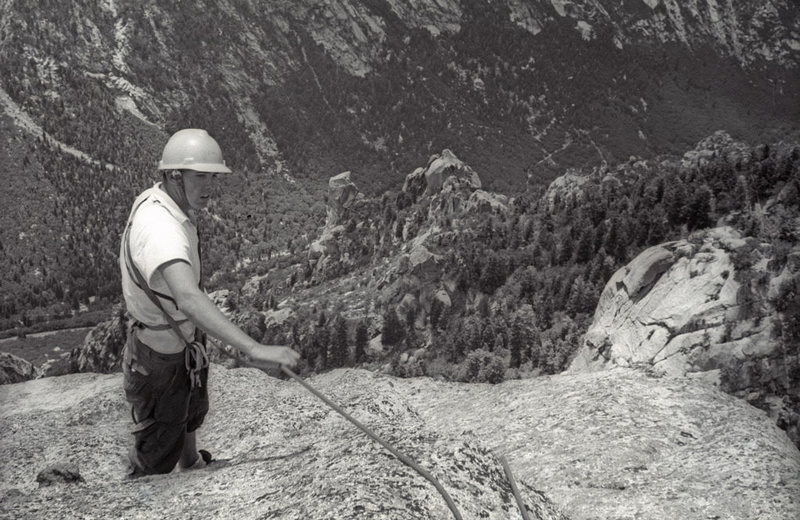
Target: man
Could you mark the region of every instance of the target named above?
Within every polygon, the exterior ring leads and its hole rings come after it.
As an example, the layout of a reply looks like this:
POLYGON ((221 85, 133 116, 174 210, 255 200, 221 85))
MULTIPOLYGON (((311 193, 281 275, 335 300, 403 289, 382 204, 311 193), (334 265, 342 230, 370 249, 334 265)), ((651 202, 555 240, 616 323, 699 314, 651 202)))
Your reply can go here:
POLYGON ((132 405, 135 442, 129 453, 132 476, 171 472, 177 464, 181 469, 201 467, 211 461, 211 455, 204 450, 197 451, 195 432, 201 425, 208 410, 207 378, 208 368, 205 346, 205 332, 247 354, 256 363, 272 363, 294 366, 300 355, 288 347, 263 345, 247 335, 224 316, 202 290, 200 256, 196 212, 204 207, 214 192, 217 175, 232 173, 223 160, 220 145, 203 129, 185 129, 174 134, 166 144, 158 167, 163 173, 162 181, 141 194, 134 203, 122 241, 120 257, 123 295, 133 322, 124 353, 123 365, 125 397, 132 405))

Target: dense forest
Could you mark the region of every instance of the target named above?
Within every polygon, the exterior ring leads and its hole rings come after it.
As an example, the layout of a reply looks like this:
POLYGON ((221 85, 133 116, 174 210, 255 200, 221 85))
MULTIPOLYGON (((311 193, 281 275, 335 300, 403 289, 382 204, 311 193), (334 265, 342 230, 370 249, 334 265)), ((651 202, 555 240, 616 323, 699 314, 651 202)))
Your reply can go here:
MULTIPOLYGON (((711 148, 705 159, 687 166, 675 158, 658 161, 633 161, 584 173, 581 189, 561 191, 533 188, 513 199, 508 209, 460 216, 457 223, 432 211, 429 196, 416 200, 406 192, 388 192, 379 199, 365 200, 354 209, 338 244, 343 262, 329 269, 323 278, 309 269, 305 256, 271 261, 256 270, 280 274, 263 279, 254 297, 229 296, 239 320, 254 335, 267 342, 290 343, 303 353, 307 370, 319 370, 365 362, 365 341, 380 332, 385 351, 372 361, 389 364, 396 375, 436 375, 455 380, 497 382, 505 378, 563 371, 580 344, 603 288, 612 274, 649 246, 691 236, 693 232, 724 223, 755 239, 752 246, 734 259, 742 290, 740 319, 755 319, 777 310, 779 315, 774 333, 790 357, 800 354, 800 281, 797 277, 779 290, 773 301, 754 301, 750 287, 763 282, 751 278, 746 268, 763 255, 770 258, 768 270, 780 273, 800 238, 796 225, 800 187, 800 146, 783 143, 738 149, 723 133, 705 140, 711 148), (443 258, 442 273, 456 273, 451 306, 434 300, 421 323, 414 307, 405 306, 397 299, 379 302, 366 290, 362 304, 344 303, 343 295, 328 297, 315 295, 313 287, 351 276, 350 292, 357 292, 366 267, 380 265, 381 259, 395 254, 434 222, 444 230, 437 238, 437 251, 443 258), (297 301, 297 316, 278 327, 268 326, 260 312, 278 308, 278 302, 305 287, 296 299, 309 298, 313 303, 297 301), (786 208, 772 213, 763 211, 766 203, 779 197, 786 208), (379 314, 354 316, 353 308, 374 309, 379 314), (427 347, 412 363, 400 362, 421 347, 427 347)), ((408 287, 407 292, 419 294, 421 287, 408 287)))

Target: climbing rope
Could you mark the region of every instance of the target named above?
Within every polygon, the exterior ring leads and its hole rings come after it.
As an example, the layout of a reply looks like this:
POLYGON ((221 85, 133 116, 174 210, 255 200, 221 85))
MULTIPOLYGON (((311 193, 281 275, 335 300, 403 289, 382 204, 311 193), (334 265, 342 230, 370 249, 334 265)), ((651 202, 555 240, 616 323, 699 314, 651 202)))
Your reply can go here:
POLYGON ((285 366, 281 366, 281 370, 300 384, 310 392, 370 437, 389 451, 402 462, 416 471, 434 485, 446 502, 448 507, 457 520, 463 520, 450 496, 438 481, 426 470, 413 461, 412 459, 396 449, 373 432, 367 427, 351 416, 340 407, 331 401, 301 378, 291 370, 285 366))
POLYGON ((511 488, 519 509, 524 520, 529 520, 530 518, 527 511, 518 489, 513 474, 509 465, 504 456, 500 455, 498 457, 505 471, 506 477, 510 484, 511 488))
MULTIPOLYGON (((410 458, 381 438, 366 426, 346 412, 340 407, 317 390, 286 366, 281 366, 282 372, 289 376, 339 414, 353 424, 372 439, 385 448, 402 462, 413 469, 431 483, 443 497, 448 507, 456 520, 463 520, 461 516, 449 494, 433 475, 410 458)), ((529 520, 528 512, 519 493, 513 474, 505 458, 501 455, 498 457, 502 465, 521 513, 523 520, 529 520)), ((261 365, 245 361, 244 364, 256 368, 263 369, 261 365)))

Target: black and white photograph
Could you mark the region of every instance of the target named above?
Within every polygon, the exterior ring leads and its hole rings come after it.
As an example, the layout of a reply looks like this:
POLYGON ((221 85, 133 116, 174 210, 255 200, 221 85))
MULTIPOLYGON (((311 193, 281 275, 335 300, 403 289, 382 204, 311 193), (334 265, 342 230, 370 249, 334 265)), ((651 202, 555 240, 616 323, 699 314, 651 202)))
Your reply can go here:
POLYGON ((793 0, 0 0, 0 519, 87 520, 797 520, 800 516, 800 2, 793 0))

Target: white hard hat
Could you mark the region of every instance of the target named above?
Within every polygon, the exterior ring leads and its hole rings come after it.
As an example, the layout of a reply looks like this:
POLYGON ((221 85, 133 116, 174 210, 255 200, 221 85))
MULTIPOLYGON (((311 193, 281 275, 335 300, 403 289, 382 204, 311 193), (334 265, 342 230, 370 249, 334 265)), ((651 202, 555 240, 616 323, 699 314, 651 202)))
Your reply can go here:
POLYGON ((217 142, 204 129, 183 129, 172 135, 165 146, 157 170, 178 170, 185 169, 204 172, 221 173, 231 173, 230 169, 226 166, 222 156, 222 152, 217 142))

